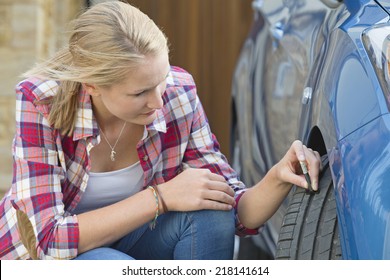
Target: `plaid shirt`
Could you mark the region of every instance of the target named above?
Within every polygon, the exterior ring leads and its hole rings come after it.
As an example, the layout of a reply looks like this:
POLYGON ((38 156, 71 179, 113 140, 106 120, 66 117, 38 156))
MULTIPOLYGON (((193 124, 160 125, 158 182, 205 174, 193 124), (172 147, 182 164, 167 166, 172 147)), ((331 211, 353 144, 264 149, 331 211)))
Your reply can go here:
MULTIPOLYGON (((79 234, 77 216, 72 214, 86 188, 90 166, 89 155, 91 148, 99 143, 100 139, 98 126, 93 114, 90 96, 81 90, 79 97, 79 106, 75 130, 72 137, 63 136, 49 125, 48 120, 50 105, 35 103, 56 94, 58 83, 54 81, 45 81, 34 78, 30 78, 19 83, 16 89, 16 134, 13 145, 14 165, 12 188, 0 203, 1 218, 0 223, 0 259, 26 259, 30 258, 49 259, 70 259, 77 256, 79 234)), ((138 155, 144 172, 144 186, 163 183, 173 178, 185 168, 207 168, 213 172, 223 175, 236 193, 237 201, 245 188, 220 152, 217 140, 211 132, 191 75, 179 68, 173 66, 167 78, 167 88, 163 96, 164 104, 163 108, 157 112, 157 118, 147 126, 148 137, 137 144, 138 155)), ((237 233, 241 235, 257 233, 257 230, 250 230, 243 227, 236 217, 237 233)))

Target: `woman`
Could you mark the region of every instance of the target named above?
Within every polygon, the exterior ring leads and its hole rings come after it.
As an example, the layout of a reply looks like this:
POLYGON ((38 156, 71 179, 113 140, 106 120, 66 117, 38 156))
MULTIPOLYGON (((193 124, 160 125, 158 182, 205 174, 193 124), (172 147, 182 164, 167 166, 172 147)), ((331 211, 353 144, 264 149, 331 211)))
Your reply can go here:
POLYGON ((277 209, 294 184, 307 188, 307 184, 299 169, 299 161, 307 162, 314 190, 316 189, 320 163, 319 156, 296 140, 282 160, 253 188, 246 189, 219 150, 219 144, 210 130, 192 78, 186 71, 169 65, 167 40, 159 28, 144 14, 130 5, 120 2, 106 2, 92 7, 75 20, 68 46, 49 60, 38 65, 25 74, 26 79, 16 87, 16 133, 13 146, 14 160, 14 177, 11 189, 1 202, 0 259, 230 259, 233 253, 234 232, 241 234, 257 233, 258 229, 277 209))

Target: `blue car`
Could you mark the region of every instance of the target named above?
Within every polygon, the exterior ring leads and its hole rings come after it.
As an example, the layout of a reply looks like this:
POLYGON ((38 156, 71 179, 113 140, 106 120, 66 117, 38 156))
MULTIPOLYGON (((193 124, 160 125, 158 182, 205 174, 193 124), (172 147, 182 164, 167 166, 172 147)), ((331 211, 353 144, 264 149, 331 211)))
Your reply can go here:
POLYGON ((294 139, 299 139, 309 147, 321 153, 324 167, 320 177, 320 192, 316 194, 306 192, 300 188, 294 188, 277 212, 268 222, 260 234, 252 238, 253 242, 239 254, 259 249, 272 259, 390 259, 390 21, 390 0, 257 0, 253 1, 254 21, 243 47, 234 73, 232 95, 233 116, 232 121, 232 163, 248 186, 255 184, 284 155, 294 139))

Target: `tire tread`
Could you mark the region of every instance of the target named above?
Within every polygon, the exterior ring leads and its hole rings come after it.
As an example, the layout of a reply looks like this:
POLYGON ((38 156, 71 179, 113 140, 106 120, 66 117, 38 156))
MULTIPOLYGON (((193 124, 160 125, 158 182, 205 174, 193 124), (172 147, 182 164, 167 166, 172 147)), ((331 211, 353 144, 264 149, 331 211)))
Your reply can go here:
MULTIPOLYGON (((320 193, 316 194, 307 194, 305 189, 297 188, 292 195, 280 232, 276 252, 275 259, 295 259, 300 260, 319 259, 323 260, 332 259, 341 259, 341 251, 338 228, 336 205, 331 175, 328 166, 324 163, 324 170, 321 175, 320 182, 320 193)), ((327 159, 322 159, 325 163, 327 159)))

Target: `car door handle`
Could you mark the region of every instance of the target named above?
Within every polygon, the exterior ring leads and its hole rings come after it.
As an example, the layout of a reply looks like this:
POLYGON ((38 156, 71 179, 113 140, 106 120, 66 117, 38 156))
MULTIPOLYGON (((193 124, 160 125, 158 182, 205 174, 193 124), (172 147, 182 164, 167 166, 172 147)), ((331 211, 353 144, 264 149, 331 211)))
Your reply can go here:
POLYGON ((305 105, 309 103, 312 97, 312 88, 310 87, 306 87, 303 91, 301 103, 305 105))
POLYGON ((284 23, 280 22, 276 22, 270 29, 270 33, 274 39, 278 41, 283 37, 284 33, 284 23))

